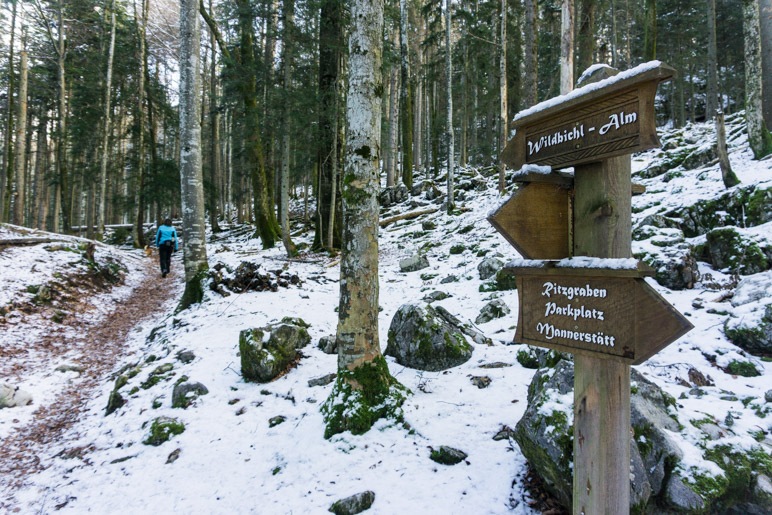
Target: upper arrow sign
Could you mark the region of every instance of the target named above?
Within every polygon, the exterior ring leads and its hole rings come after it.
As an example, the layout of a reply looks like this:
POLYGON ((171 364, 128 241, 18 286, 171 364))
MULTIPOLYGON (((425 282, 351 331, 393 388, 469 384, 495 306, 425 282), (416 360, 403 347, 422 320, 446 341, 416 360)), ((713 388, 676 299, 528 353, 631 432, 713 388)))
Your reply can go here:
POLYGON ((501 160, 513 169, 520 169, 524 164, 535 163, 557 167, 567 167, 640 151, 658 146, 654 113, 654 101, 657 85, 675 75, 674 69, 657 61, 653 61, 601 81, 577 89, 566 95, 554 98, 519 113, 511 125, 516 132, 502 153, 501 160))
POLYGON ((515 341, 572 353, 579 353, 618 360, 635 365, 640 364, 693 328, 692 324, 687 320, 640 277, 652 273, 639 265, 629 266, 635 260, 591 260, 602 265, 571 267, 572 262, 581 262, 591 258, 574 258, 557 262, 516 262, 506 267, 505 271, 516 274, 520 298, 519 315, 515 341), (603 264, 613 265, 604 269, 603 264))

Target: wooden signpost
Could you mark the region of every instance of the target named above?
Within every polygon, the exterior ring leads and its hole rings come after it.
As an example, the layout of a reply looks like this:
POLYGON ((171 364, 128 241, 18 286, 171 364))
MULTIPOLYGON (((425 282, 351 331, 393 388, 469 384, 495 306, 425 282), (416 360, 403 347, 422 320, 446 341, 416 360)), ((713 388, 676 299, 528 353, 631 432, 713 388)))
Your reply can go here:
POLYGON ((573 513, 587 515, 628 513, 630 505, 630 364, 639 364, 690 330, 693 326, 642 279, 652 271, 631 258, 631 168, 629 154, 657 146, 653 100, 659 83, 674 76, 674 69, 654 61, 584 87, 520 113, 514 120, 515 135, 502 154, 502 160, 516 171, 530 165, 575 168, 571 182, 559 173, 524 173, 524 185, 488 219, 526 259, 505 268, 517 278, 520 308, 515 341, 574 353, 574 454, 573 513))

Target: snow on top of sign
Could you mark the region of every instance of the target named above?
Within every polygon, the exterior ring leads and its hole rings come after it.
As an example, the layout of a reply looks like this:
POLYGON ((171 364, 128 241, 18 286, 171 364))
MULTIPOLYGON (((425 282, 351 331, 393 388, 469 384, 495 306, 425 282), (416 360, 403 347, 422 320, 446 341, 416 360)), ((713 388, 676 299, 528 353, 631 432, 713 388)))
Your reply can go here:
POLYGON ((513 175, 515 177, 521 176, 529 174, 538 174, 547 175, 553 171, 550 165, 524 164, 520 170, 513 175))
POLYGON ((587 95, 593 92, 611 85, 617 82, 628 79, 656 68, 662 65, 661 61, 655 60, 649 62, 643 63, 631 69, 622 72, 612 77, 575 89, 567 94, 558 96, 542 102, 520 112, 514 117, 513 121, 529 116, 553 107, 572 99, 587 95))
POLYGON ((576 256, 556 261, 551 261, 527 259, 516 259, 509 262, 506 266, 509 268, 545 268, 548 264, 557 268, 598 269, 629 270, 637 270, 639 261, 633 258, 603 258, 580 256, 576 256))

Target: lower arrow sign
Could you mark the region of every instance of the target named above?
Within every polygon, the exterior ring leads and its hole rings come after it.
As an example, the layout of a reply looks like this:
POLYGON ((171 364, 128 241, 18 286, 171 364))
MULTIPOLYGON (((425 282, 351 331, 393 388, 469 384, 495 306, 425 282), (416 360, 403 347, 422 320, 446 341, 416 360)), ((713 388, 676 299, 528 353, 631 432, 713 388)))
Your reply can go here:
POLYGON ((572 353, 581 353, 618 360, 635 365, 640 364, 693 328, 692 324, 640 277, 632 277, 638 271, 600 268, 584 269, 578 268, 506 267, 506 271, 516 275, 520 300, 519 315, 515 341, 572 353))

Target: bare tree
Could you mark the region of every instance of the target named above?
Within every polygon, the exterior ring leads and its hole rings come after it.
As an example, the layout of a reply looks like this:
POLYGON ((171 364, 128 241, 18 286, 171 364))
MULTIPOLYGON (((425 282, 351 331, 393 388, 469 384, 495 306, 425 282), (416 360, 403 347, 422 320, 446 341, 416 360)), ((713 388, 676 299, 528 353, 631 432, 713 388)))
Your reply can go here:
POLYGON ((565 94, 573 90, 574 78, 574 9, 574 0, 562 0, 561 15, 561 47, 560 70, 560 93, 565 94))
POLYGON ((451 213, 455 207, 454 194, 454 135, 453 131, 452 72, 452 60, 451 31, 452 21, 450 0, 445 0, 445 20, 446 24, 445 37, 445 66, 447 93, 446 115, 447 115, 446 139, 447 151, 447 212, 451 213))
POLYGON ((762 101, 762 69, 761 64, 759 6, 758 0, 743 0, 743 23, 745 58, 745 98, 746 122, 750 146, 756 159, 760 159, 772 152, 772 135, 767 129, 763 118, 762 101))

